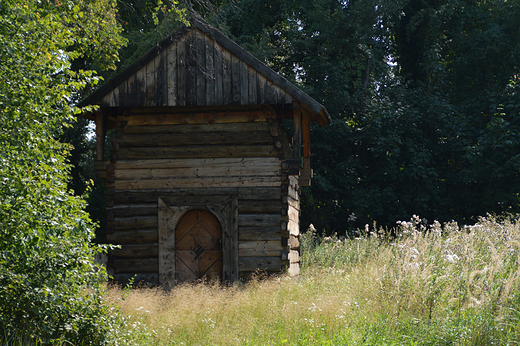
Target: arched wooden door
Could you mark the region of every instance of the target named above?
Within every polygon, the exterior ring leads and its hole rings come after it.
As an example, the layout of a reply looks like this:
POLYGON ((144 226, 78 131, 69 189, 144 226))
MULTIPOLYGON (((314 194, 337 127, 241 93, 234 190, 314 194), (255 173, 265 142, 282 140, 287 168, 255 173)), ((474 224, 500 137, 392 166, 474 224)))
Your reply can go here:
POLYGON ((222 280, 223 263, 222 242, 222 228, 217 218, 210 211, 198 209, 189 211, 180 219, 175 230, 175 254, 176 279, 177 283, 186 282, 192 282, 199 279, 218 280, 222 280))

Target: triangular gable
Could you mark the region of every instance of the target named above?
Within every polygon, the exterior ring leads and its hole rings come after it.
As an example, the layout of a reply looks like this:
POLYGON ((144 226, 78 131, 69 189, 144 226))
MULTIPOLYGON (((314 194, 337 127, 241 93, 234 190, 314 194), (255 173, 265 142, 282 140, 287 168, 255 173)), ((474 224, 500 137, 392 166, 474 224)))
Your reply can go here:
POLYGON ((84 100, 80 105, 98 104, 103 107, 148 107, 171 106, 217 106, 240 105, 289 104, 296 100, 305 106, 312 114, 313 119, 324 127, 330 123, 330 117, 324 107, 215 29, 198 21, 194 21, 190 27, 182 27, 147 53, 141 58, 84 100))

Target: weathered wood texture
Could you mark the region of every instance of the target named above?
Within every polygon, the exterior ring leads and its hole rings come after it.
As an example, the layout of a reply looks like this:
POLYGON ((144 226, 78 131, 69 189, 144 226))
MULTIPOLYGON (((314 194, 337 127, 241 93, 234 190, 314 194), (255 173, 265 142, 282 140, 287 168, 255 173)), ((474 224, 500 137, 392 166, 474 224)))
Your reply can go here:
POLYGON ((121 121, 112 148, 112 159, 106 170, 111 178, 108 191, 108 210, 109 230, 107 237, 111 243, 123 245, 112 253, 111 269, 123 282, 130 273, 139 273, 143 275, 158 274, 152 278, 164 286, 169 286, 171 282, 176 282, 175 243, 174 229, 177 221, 173 220, 179 208, 189 207, 206 209, 217 208, 220 200, 235 196, 236 208, 235 226, 224 225, 223 248, 223 269, 225 280, 241 277, 258 269, 270 272, 280 271, 290 267, 288 240, 291 236, 289 226, 295 228, 290 203, 299 207, 297 201, 288 202, 296 187, 289 188, 287 175, 282 172, 283 161, 278 157, 283 149, 276 147, 276 142, 284 140, 278 125, 271 120, 237 123, 220 122, 212 123, 175 122, 169 121, 164 125, 148 121, 131 122, 132 115, 121 121), (131 150, 145 150, 142 155, 130 155, 131 150), (241 153, 235 156, 229 151, 241 153), (248 152, 240 148, 251 148, 248 152), (178 154, 184 151, 190 154, 178 154))
POLYGON ((292 102, 292 97, 281 88, 268 80, 262 75, 198 28, 194 28, 176 41, 160 51, 157 56, 102 98, 101 106, 119 107, 150 106, 202 106, 225 105, 287 104, 292 102))
POLYGON ((298 187, 298 178, 295 176, 290 176, 289 180, 287 201, 288 211, 288 228, 289 234, 288 245, 290 249, 289 256, 288 272, 290 276, 298 276, 300 272, 299 252, 300 248, 299 243, 300 234, 299 225, 299 219, 300 211, 298 187))

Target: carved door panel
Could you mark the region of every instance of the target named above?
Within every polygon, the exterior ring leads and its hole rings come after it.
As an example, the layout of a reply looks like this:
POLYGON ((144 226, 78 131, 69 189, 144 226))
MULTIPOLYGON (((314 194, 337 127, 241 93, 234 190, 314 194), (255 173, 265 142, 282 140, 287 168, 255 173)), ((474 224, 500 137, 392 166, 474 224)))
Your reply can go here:
POLYGON ((177 283, 184 282, 191 282, 199 279, 218 280, 222 280, 223 259, 222 246, 222 228, 218 220, 211 212, 205 210, 198 209, 187 212, 179 221, 175 230, 175 266, 176 270, 175 277, 177 283))
POLYGON ((238 280, 238 250, 237 197, 207 196, 194 196, 174 195, 158 197, 158 264, 159 284, 165 288, 170 288, 182 282, 189 282, 199 279, 213 279, 225 282, 233 282, 238 280))

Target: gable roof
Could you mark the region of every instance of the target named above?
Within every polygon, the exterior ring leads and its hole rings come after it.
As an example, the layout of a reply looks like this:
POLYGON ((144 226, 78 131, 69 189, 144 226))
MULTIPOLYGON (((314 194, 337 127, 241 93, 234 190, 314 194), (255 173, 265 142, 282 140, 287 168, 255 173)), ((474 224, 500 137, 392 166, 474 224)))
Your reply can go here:
POLYGON ((322 126, 327 126, 331 121, 329 114, 323 106, 254 57, 216 29, 195 19, 190 27, 182 26, 139 59, 90 95, 79 104, 80 107, 95 104, 107 107, 205 106, 249 105, 258 104, 288 104, 296 100, 310 111, 312 119, 322 126))

